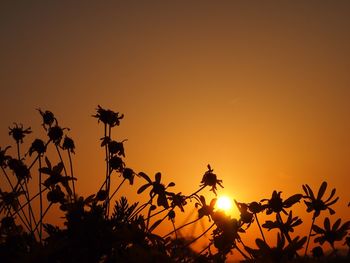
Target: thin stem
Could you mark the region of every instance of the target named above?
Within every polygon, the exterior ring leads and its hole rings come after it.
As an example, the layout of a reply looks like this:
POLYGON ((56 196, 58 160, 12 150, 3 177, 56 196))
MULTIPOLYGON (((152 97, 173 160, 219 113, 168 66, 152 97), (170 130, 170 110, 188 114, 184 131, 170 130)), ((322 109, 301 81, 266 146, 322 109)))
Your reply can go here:
POLYGON ((40 226, 39 233, 40 243, 42 243, 42 221, 41 219, 43 215, 43 211, 42 194, 42 177, 41 168, 42 166, 40 154, 38 154, 39 160, 39 191, 40 197, 39 195, 40 205, 40 226))
MULTIPOLYGON (((64 163, 62 156, 58 147, 59 146, 55 144, 55 147, 57 151, 59 158, 63 166, 64 173, 67 178, 69 177, 64 163)), ((71 196, 70 194, 68 195, 69 201, 71 201, 71 196)), ((69 181, 67 183, 69 186, 69 181)))
POLYGON ((304 254, 304 258, 307 254, 307 250, 309 245, 309 242, 310 240, 313 227, 313 226, 315 222, 316 217, 313 216, 313 218, 309 233, 306 246, 304 254))
POLYGON ((185 245, 184 245, 183 249, 184 248, 195 242, 206 234, 215 224, 214 222, 211 226, 200 235, 185 245))
POLYGON ((262 229, 260 224, 256 213, 254 213, 255 218, 259 228, 260 232, 265 243, 266 243, 266 240, 262 229))
POLYGON ((196 222, 202 218, 198 218, 194 220, 183 225, 179 227, 173 231, 170 232, 161 238, 164 238, 172 234, 173 233, 174 233, 179 230, 187 226, 196 222))
POLYGON ((126 179, 125 177, 116 189, 109 198, 111 200, 113 197, 118 191, 123 184, 126 180, 126 179))
POLYGON ((201 191, 207 186, 205 185, 202 186, 202 187, 197 190, 197 191, 193 193, 189 196, 186 198, 191 198, 193 196, 197 194, 201 191))
POLYGON ((151 215, 145 219, 143 220, 147 220, 163 212, 167 210, 167 208, 165 208, 151 215))
POLYGON ((50 203, 44 212, 40 219, 40 220, 36 225, 34 230, 32 231, 35 231, 42 222, 45 216, 53 204, 51 201, 50 203))
POLYGON ((37 197, 44 192, 50 188, 46 188, 44 189, 43 189, 38 193, 35 195, 29 200, 21 206, 20 207, 18 210, 18 211, 15 212, 14 215, 18 214, 21 210, 22 211, 23 208, 27 205, 33 200, 37 197))
POLYGON ((73 195, 74 200, 76 199, 76 195, 75 186, 74 180, 73 165, 71 156, 70 151, 71 150, 67 149, 69 160, 70 169, 72 181, 73 195))
POLYGON ((153 196, 148 202, 143 204, 144 205, 139 206, 139 208, 135 210, 131 216, 129 217, 132 218, 142 211, 148 204, 152 204, 153 198, 153 196))

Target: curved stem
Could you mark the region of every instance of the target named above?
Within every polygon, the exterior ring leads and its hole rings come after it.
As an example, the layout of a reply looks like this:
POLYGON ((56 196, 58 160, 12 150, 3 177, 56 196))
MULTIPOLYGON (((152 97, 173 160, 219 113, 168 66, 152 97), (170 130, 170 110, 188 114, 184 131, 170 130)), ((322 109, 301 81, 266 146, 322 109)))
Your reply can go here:
POLYGON ((34 231, 33 229, 34 232, 38 227, 41 223, 42 225, 42 222, 45 216, 53 204, 51 201, 50 203, 44 212, 41 218, 40 217, 40 221, 36 224, 34 231))
POLYGON ((255 218, 259 228, 260 232, 265 243, 266 243, 266 240, 262 229, 260 224, 256 213, 254 213, 255 218))
POLYGON ((40 204, 40 224, 39 235, 40 243, 42 243, 42 222, 41 218, 43 217, 43 211, 42 188, 42 177, 41 168, 42 166, 40 154, 38 154, 39 160, 39 194, 40 194, 39 198, 40 204))
POLYGON ((118 191, 123 184, 126 180, 126 179, 125 177, 116 189, 109 198, 110 201, 113 197, 118 191))
POLYGON ((193 196, 197 194, 201 191, 207 186, 205 185, 202 186, 202 187, 197 190, 197 191, 193 193, 189 196, 186 198, 191 198, 193 196))
POLYGON ((184 245, 183 249, 184 248, 195 242, 206 234, 215 224, 214 222, 211 226, 200 235, 185 245, 184 245))
POLYGON ((75 185, 74 180, 73 165, 70 151, 71 150, 67 149, 68 155, 69 160, 70 170, 72 181, 73 195, 73 199, 76 200, 76 196, 75 185))
POLYGON ((198 218, 194 220, 183 225, 179 227, 173 231, 170 232, 161 238, 164 238, 172 234, 173 233, 174 233, 179 230, 187 226, 196 222, 202 218, 198 218))
POLYGON ((313 216, 313 218, 309 233, 306 246, 304 254, 304 258, 307 254, 307 250, 309 245, 310 240, 313 227, 316 218, 313 216))

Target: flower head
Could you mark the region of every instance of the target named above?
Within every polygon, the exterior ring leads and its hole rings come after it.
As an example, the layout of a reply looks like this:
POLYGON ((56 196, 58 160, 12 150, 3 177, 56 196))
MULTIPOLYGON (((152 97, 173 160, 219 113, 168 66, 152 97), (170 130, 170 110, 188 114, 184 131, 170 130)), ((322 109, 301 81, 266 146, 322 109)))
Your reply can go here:
POLYGON ((57 125, 57 121, 54 115, 51 111, 45 110, 47 111, 43 111, 39 108, 40 109, 37 109, 41 115, 43 119, 43 121, 42 126, 43 126, 45 130, 47 130, 46 126, 51 127, 55 120, 57 125))
POLYGON ((93 117, 97 118, 100 123, 100 121, 103 123, 107 125, 109 125, 112 127, 121 125, 120 124, 120 120, 123 119, 124 115, 122 113, 119 117, 119 112, 114 112, 110 110, 103 109, 100 105, 98 105, 97 112, 93 117))
POLYGON ((14 127, 12 128, 9 127, 9 135, 12 135, 13 139, 17 142, 15 143, 23 143, 23 138, 24 138, 26 134, 30 134, 32 132, 30 127, 26 129, 24 129, 22 124, 20 124, 14 123, 14 127))
POLYGON ((71 151, 69 152, 76 153, 74 152, 75 148, 75 145, 73 139, 69 138, 71 137, 65 136, 62 146, 63 149, 66 150, 71 151))
POLYGON ((28 151, 30 156, 35 152, 37 152, 38 155, 42 155, 46 150, 46 146, 44 142, 40 139, 35 139, 32 144, 28 151))
POLYGON ((11 156, 7 155, 6 156, 6 152, 10 147, 11 146, 7 146, 3 151, 0 146, 0 167, 4 167, 3 168, 7 166, 7 161, 11 159, 11 156))
POLYGON ((222 181, 222 180, 217 179, 216 173, 215 175, 213 172, 213 170, 210 165, 207 165, 208 169, 203 176, 200 187, 208 186, 212 186, 211 191, 213 191, 216 196, 217 185, 218 185, 223 188, 222 181))
POLYGON ((320 187, 316 198, 311 188, 307 184, 302 186, 304 191, 307 195, 303 197, 308 200, 303 202, 307 205, 307 212, 314 212, 313 217, 315 218, 319 216, 321 211, 328 209, 331 215, 335 213, 335 212, 330 206, 334 204, 338 201, 339 197, 336 198, 332 200, 335 194, 336 190, 337 189, 333 188, 330 195, 327 199, 323 200, 322 199, 324 195, 327 188, 327 183, 323 182, 320 187))
POLYGON ((323 229, 317 225, 313 225, 313 230, 316 234, 317 236, 314 241, 316 243, 320 243, 322 246, 324 242, 328 242, 333 248, 334 246, 334 242, 337 241, 341 241, 347 234, 347 232, 350 228, 350 221, 345 222, 342 226, 341 223, 341 219, 339 219, 334 223, 332 227, 331 226, 329 218, 328 217, 324 219, 324 227, 323 229))
POLYGON ((274 191, 271 198, 269 199, 264 199, 260 201, 262 202, 266 201, 268 203, 264 205, 266 209, 267 209, 266 214, 270 214, 274 212, 277 213, 283 212, 284 214, 288 215, 288 214, 285 209, 290 207, 296 203, 299 202, 302 197, 302 195, 300 194, 296 194, 290 197, 284 201, 281 197, 281 190, 280 192, 274 191))

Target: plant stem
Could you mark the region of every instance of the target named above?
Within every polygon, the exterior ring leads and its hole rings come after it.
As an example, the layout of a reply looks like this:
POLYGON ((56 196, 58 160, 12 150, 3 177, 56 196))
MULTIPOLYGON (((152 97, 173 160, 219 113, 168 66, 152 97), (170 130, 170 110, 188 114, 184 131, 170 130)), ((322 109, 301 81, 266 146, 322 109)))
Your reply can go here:
POLYGON ((116 189, 109 198, 111 200, 113 197, 118 191, 123 184, 126 180, 126 179, 125 177, 116 189))
POLYGON ((39 160, 39 190, 40 198, 39 196, 40 204, 40 226, 39 233, 40 243, 42 243, 42 221, 41 219, 43 215, 43 211, 42 194, 42 187, 41 189, 42 181, 42 177, 41 168, 42 166, 40 154, 38 154, 39 160))
POLYGON ((260 224, 256 213, 254 213, 255 218, 259 228, 260 232, 265 243, 266 243, 266 240, 262 229, 260 224))
POLYGON ((70 151, 71 150, 67 149, 69 161, 71 175, 72 181, 73 195, 73 199, 76 200, 76 196, 75 185, 74 181, 73 166, 72 160, 71 156, 70 151))
POLYGON ((34 230, 32 231, 35 231, 42 222, 45 216, 53 204, 51 201, 50 203, 44 212, 40 219, 40 220, 36 225, 34 230))
POLYGON ((313 226, 315 222, 316 217, 313 216, 313 218, 309 233, 306 246, 304 254, 304 258, 307 254, 307 250, 309 245, 309 242, 310 240, 313 227, 313 226))
POLYGON ((183 249, 184 248, 195 242, 206 234, 215 224, 214 222, 210 227, 197 237, 185 245, 184 245, 183 249))
POLYGON ((183 225, 179 227, 173 231, 170 232, 161 238, 164 238, 181 229, 187 226, 196 222, 202 218, 198 218, 194 220, 183 225))

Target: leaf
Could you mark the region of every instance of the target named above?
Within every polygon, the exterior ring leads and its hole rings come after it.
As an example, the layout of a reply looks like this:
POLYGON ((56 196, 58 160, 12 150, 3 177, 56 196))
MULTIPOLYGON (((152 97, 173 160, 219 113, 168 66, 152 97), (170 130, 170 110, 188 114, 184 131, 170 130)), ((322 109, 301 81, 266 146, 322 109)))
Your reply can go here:
POLYGON ((146 184, 140 187, 137 192, 139 195, 141 193, 150 186, 152 185, 149 183, 147 184, 146 184))
POLYGON ((326 190, 327 186, 327 182, 324 181, 321 185, 318 192, 317 199, 318 199, 320 200, 323 196, 326 190))
POLYGON ((158 220, 149 228, 149 232, 152 232, 163 220, 164 219, 160 219, 158 220))
POLYGON ((167 187, 171 187, 175 186, 175 183, 174 182, 170 182, 167 187))
POLYGON ((152 184, 152 182, 148 175, 142 172, 141 171, 138 175, 144 178, 148 183, 152 184))
POLYGON ((161 173, 159 172, 158 171, 155 175, 155 181, 158 183, 160 183, 161 179, 161 173))
POLYGON ((48 158, 46 157, 45 156, 45 161, 49 169, 51 170, 52 167, 50 162, 48 158))
POLYGON ((295 204, 295 203, 299 202, 302 197, 302 194, 296 194, 290 197, 286 200, 284 202, 284 207, 288 208, 295 204))
POLYGON ((313 231, 320 234, 324 233, 324 230, 318 226, 317 225, 313 225, 312 227, 313 231))

